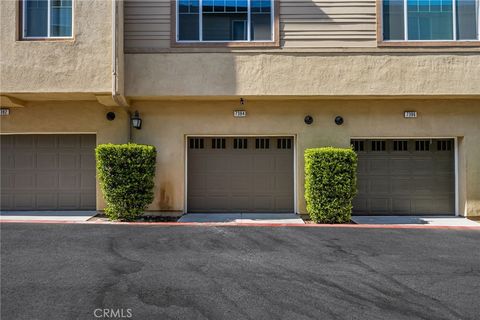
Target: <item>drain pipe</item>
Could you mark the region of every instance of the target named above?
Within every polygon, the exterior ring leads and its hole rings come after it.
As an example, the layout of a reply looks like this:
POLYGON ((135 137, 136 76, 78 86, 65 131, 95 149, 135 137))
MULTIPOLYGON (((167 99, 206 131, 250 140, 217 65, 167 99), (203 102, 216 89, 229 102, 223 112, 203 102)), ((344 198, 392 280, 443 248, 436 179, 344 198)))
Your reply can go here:
MULTIPOLYGON (((123 94, 123 87, 121 93, 119 93, 119 71, 118 64, 119 66, 118 53, 118 30, 120 27, 118 24, 118 18, 119 14, 118 9, 118 5, 119 1, 115 0, 112 0, 112 100, 119 106, 128 107, 128 103, 126 99, 123 94)), ((123 3, 121 0, 120 2, 122 5, 123 3)))

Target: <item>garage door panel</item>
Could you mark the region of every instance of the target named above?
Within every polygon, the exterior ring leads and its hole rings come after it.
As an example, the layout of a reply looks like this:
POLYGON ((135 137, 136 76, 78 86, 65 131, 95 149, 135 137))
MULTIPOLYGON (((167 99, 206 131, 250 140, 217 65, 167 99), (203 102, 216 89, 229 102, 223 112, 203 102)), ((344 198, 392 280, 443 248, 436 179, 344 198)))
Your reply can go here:
POLYGON ((79 189, 80 185, 80 174, 78 173, 69 173, 61 172, 59 175, 59 187, 62 189, 79 189))
POLYGON ((290 171, 293 165, 292 161, 292 157, 288 154, 289 155, 279 155, 275 160, 275 171, 278 172, 286 172, 290 171))
POLYGON ((274 188, 275 181, 275 176, 271 174, 261 174, 259 173, 254 175, 254 182, 253 186, 255 193, 260 192, 271 192, 274 188))
POLYGON ((388 198, 372 198, 368 200, 369 207, 371 212, 374 213, 380 214, 387 213, 390 211, 390 205, 389 207, 390 199, 388 198))
POLYGON ((370 193, 383 194, 388 194, 389 192, 390 186, 389 182, 390 182, 388 178, 384 176, 380 176, 382 177, 372 177, 370 180, 368 189, 370 193))
POLYGON ((367 205, 368 199, 364 198, 360 197, 362 196, 358 196, 353 199, 352 204, 356 211, 357 212, 368 212, 368 203, 367 205))
POLYGON ((69 153, 71 152, 67 153, 60 153, 59 156, 59 169, 65 170, 66 169, 75 169, 79 167, 79 155, 75 153, 69 153))
POLYGON ((231 172, 239 172, 237 173, 249 172, 252 165, 253 159, 251 155, 249 154, 245 154, 238 152, 240 153, 235 154, 235 156, 230 157, 227 161, 231 162, 230 163, 230 168, 231 172))
MULTIPOLYGON (((30 150, 34 148, 35 148, 35 146, 36 136, 32 135, 15 135, 14 137, 15 142, 14 143, 14 148, 17 149, 25 149, 30 150)), ((3 136, 2 138, 2 144, 3 142, 3 136)))
POLYGON ((434 167, 433 165, 436 174, 442 174, 449 173, 453 173, 453 168, 451 164, 452 163, 451 159, 440 159, 436 161, 435 160, 434 167))
POLYGON ((362 179, 362 176, 359 175, 357 179, 357 191, 359 195, 365 194, 369 193, 368 192, 369 181, 365 179, 362 179))
POLYGON ((293 213, 290 208, 291 204, 290 194, 287 194, 283 196, 276 196, 274 200, 275 202, 275 211, 278 212, 282 212, 293 213))
POLYGON ((391 188, 391 193, 397 195, 411 194, 411 179, 407 177, 408 178, 398 177, 392 177, 390 178, 391 188))
POLYGON ((387 158, 372 158, 369 163, 368 168, 368 174, 373 175, 381 175, 388 174, 389 172, 389 159, 387 158))
POLYGON ((368 173, 368 162, 366 161, 361 161, 363 162, 358 162, 357 168, 357 172, 360 176, 360 174, 364 174, 368 173))
POLYGON ((293 180, 291 174, 285 173, 278 173, 273 176, 274 180, 274 187, 275 191, 282 193, 283 192, 288 193, 292 193, 293 191, 293 180))
POLYGON ((15 136, 13 135, 2 135, 1 142, 2 146, 0 147, 3 149, 1 150, 6 152, 12 150, 15 146, 15 136))
POLYGON ((3 149, 3 147, 2 146, 1 160, 1 164, 2 168, 1 172, 3 173, 5 170, 9 169, 13 169, 15 168, 15 164, 14 157, 11 151, 9 149, 8 151, 3 149))
POLYGON ((0 194, 0 198, 1 202, 0 202, 2 209, 5 208, 12 208, 15 206, 14 201, 14 195, 5 193, 2 192, 1 196, 0 194))
POLYGON ((411 164, 408 158, 398 159, 400 158, 395 158, 390 160, 390 174, 395 175, 410 175, 411 169, 411 164))
POLYGON ((198 192, 201 192, 204 188, 205 190, 205 179, 204 175, 198 174, 192 174, 192 177, 191 182, 189 185, 189 194, 194 195, 198 195, 198 192))
POLYGON ((96 160, 95 161, 95 156, 90 153, 83 153, 81 154, 80 155, 80 168, 83 169, 88 169, 95 168, 95 164, 96 160))
POLYGON ((36 147, 39 148, 55 149, 57 146, 58 136, 52 135, 38 135, 37 137, 36 135, 37 142, 36 147))
POLYGON ((207 171, 212 172, 228 172, 230 166, 229 159, 225 155, 217 154, 216 157, 205 159, 204 166, 207 171))
POLYGON ((62 136, 58 136, 59 142, 59 148, 62 149, 78 149, 80 146, 80 140, 79 136, 75 135, 60 135, 62 136))
MULTIPOLYGON (((360 169, 357 176, 358 193, 353 202, 353 214, 380 214, 403 215, 440 214, 454 214, 455 208, 455 180, 453 139, 419 139, 410 139, 406 145, 395 140, 385 139, 385 151, 379 152, 368 149, 357 152, 359 164, 358 168, 368 168, 367 172, 360 169), (385 164, 385 159, 389 159, 387 167, 385 164), (439 145, 443 150, 437 149, 439 145)), ((363 144, 367 146, 373 145, 369 139, 363 139, 363 144)), ((358 142, 351 145, 359 146, 358 142)))
POLYGON ((221 191, 219 192, 224 192, 230 188, 230 180, 228 179, 223 179, 222 175, 216 174, 214 175, 209 175, 205 177, 205 187, 211 192, 216 192, 221 191))
POLYGON ((396 198, 398 199, 392 199, 392 213, 397 214, 397 213, 400 214, 406 212, 411 212, 412 210, 411 204, 412 205, 410 198, 400 199, 396 198))
POLYGON ((96 180, 95 173, 93 172, 88 172, 85 174, 84 175, 82 171, 82 174, 80 174, 80 189, 83 190, 90 190, 95 191, 94 187, 93 189, 92 187, 96 185, 96 180))
MULTIPOLYGON (((14 194, 14 207, 17 209, 23 210, 27 210, 33 207, 37 207, 35 205, 35 195, 33 194, 23 193, 25 194, 14 194)), ((2 207, 3 209, 3 205, 2 203, 2 207)))
POLYGON ((57 194, 51 193, 45 193, 41 194, 37 194, 36 197, 36 205, 37 209, 42 210, 46 210, 50 208, 52 204, 57 203, 58 199, 57 198, 57 194))
POLYGON ((58 180, 58 174, 55 170, 50 172, 46 172, 38 173, 36 175, 36 184, 35 189, 48 190, 54 190, 59 188, 58 180))
POLYGON ((59 209, 67 210, 71 210, 80 207, 80 194, 78 193, 63 193, 58 195, 58 203, 59 209))
MULTIPOLYGON (((250 174, 232 174, 231 177, 231 183, 226 185, 225 184, 224 190, 229 188, 230 187, 233 192, 246 191, 247 191, 251 188, 251 184, 252 178, 250 174)), ((220 180, 227 180, 224 176, 223 177, 219 177, 220 180)))
POLYGON ((20 152, 16 154, 14 158, 15 164, 15 169, 34 169, 35 167, 35 156, 34 152, 30 152, 21 150, 18 151, 20 152))
POLYGON ((15 185, 15 175, 11 173, 3 173, 3 171, 0 178, 1 182, 1 187, 2 191, 4 190, 13 189, 15 185))
POLYGON ((251 200, 251 199, 249 195, 240 195, 236 194, 238 195, 232 195, 231 200, 230 207, 232 211, 242 211, 249 202, 250 204, 251 200))
POLYGON ((95 209, 96 200, 95 160, 94 151, 96 139, 94 135, 64 135, 47 134, 43 135, 24 135, 0 136, 2 154, 8 154, 11 161, 2 163, 2 183, 1 190, 3 195, 8 195, 8 200, 1 203, 1 210, 74 210, 95 209), (81 141, 85 141, 82 146, 81 141))
POLYGON ((272 210, 272 208, 275 208, 273 198, 271 195, 267 195, 263 196, 259 195, 255 195, 257 196, 254 196, 254 203, 253 210, 251 211, 258 212, 268 212, 272 210))
POLYGON ((428 194, 432 193, 432 189, 435 188, 434 183, 434 179, 430 176, 426 176, 424 177, 416 177, 412 178, 411 182, 412 184, 412 190, 414 193, 421 194, 428 194))
POLYGON ((201 138, 189 138, 187 143, 188 149, 188 164, 187 199, 189 212, 293 212, 293 151, 291 138, 287 138, 291 142, 278 143, 277 138, 266 138, 222 137, 214 139, 218 141, 225 140, 225 147, 220 149, 214 149, 210 142, 214 138, 204 138, 207 143, 202 146, 197 140, 201 138), (200 181, 204 177, 214 177, 203 185, 200 181))
POLYGON ((96 144, 96 136, 94 135, 80 135, 80 147, 84 149, 90 150, 92 145, 95 146, 96 144))
MULTIPOLYGON (((255 172, 261 172, 259 173, 267 172, 271 172, 275 170, 275 161, 270 154, 265 154, 263 155, 256 155, 254 159, 254 166, 253 168, 255 172)), ((263 150, 259 152, 266 152, 263 150)))
POLYGON ((58 167, 57 158, 57 153, 45 152, 38 152, 36 156, 36 168, 39 169, 55 169, 58 167))
POLYGON ((27 173, 17 174, 14 177, 14 189, 18 190, 25 189, 31 190, 35 189, 35 173, 33 172, 25 172, 27 173))
POLYGON ((412 162, 412 170, 414 175, 431 175, 433 170, 433 163, 434 163, 433 159, 429 158, 424 158, 422 159, 413 159, 412 162))
POLYGON ((96 193, 94 192, 86 192, 88 193, 83 193, 81 194, 80 205, 83 209, 84 208, 91 210, 95 209, 96 197, 96 193))

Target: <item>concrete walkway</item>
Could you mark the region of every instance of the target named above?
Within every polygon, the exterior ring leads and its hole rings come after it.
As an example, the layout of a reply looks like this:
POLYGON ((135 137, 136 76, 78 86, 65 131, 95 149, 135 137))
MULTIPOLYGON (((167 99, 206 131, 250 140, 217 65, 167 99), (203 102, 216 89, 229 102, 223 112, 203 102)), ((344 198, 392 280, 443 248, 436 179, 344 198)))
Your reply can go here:
POLYGON ((463 217, 447 216, 352 216, 353 221, 358 224, 366 224, 373 225, 371 224, 390 225, 418 225, 441 226, 464 227, 479 227, 480 223, 467 219, 463 217))
POLYGON ((244 224, 263 224, 267 223, 276 224, 304 224, 304 222, 297 214, 274 214, 266 213, 264 214, 248 213, 210 214, 194 213, 192 214, 187 214, 181 217, 177 222, 186 222, 209 223, 221 223, 244 224))
POLYGON ((0 211, 0 221, 13 221, 11 220, 20 221, 55 221, 78 222, 83 222, 88 220, 97 214, 96 211, 0 211))

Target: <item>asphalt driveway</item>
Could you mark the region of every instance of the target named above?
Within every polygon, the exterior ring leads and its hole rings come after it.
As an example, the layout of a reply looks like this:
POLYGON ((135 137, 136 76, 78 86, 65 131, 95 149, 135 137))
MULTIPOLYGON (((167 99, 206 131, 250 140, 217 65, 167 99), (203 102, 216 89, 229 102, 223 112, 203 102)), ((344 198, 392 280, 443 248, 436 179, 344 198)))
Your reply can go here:
POLYGON ((107 319, 102 309, 115 310, 111 318, 152 319, 383 319, 477 319, 480 312, 480 230, 385 229, 278 227, 147 226, 129 225, 19 224, 5 223, 1 225, 1 319, 107 319))

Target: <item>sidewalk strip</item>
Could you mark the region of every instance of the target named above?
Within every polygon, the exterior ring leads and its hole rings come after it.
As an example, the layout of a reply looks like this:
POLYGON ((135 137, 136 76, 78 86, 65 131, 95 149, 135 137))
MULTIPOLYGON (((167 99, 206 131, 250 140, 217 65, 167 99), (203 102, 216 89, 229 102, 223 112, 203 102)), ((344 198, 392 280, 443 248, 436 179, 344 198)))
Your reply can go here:
POLYGON ((439 226, 417 225, 392 225, 370 224, 293 224, 271 223, 228 223, 188 222, 119 222, 97 221, 84 221, 40 220, 31 220, 27 221, 23 220, 0 220, 0 224, 18 223, 33 224, 74 224, 97 225, 113 225, 117 226, 121 225, 130 226, 166 226, 170 227, 177 226, 208 227, 281 227, 304 228, 338 228, 381 229, 440 229, 463 230, 480 230, 480 226, 439 226))

